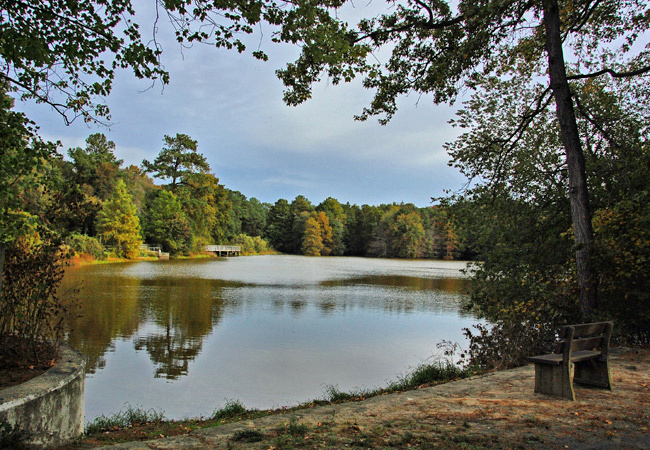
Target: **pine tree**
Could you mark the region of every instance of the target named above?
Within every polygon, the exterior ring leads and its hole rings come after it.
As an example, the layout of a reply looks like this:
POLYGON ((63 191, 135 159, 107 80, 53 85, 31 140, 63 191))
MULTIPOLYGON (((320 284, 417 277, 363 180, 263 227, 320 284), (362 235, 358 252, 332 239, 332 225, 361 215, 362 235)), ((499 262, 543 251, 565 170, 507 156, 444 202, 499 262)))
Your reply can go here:
POLYGON ((140 235, 140 225, 139 220, 136 214, 136 207, 132 199, 131 195, 127 192, 125 183, 120 179, 117 183, 114 191, 110 198, 105 202, 100 212, 98 213, 97 224, 98 233, 102 237, 105 244, 114 245, 116 254, 121 257, 132 258, 138 256, 140 246, 142 242, 140 235))

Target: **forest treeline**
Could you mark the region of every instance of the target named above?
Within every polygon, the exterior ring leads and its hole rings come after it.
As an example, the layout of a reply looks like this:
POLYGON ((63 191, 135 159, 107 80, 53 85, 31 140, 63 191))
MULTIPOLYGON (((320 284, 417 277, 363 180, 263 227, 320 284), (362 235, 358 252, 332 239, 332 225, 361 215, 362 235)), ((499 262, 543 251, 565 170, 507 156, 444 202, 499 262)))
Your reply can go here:
POLYGON ((201 252, 207 244, 240 244, 244 253, 261 253, 274 249, 280 252, 316 256, 364 256, 410 258, 437 258, 452 259, 467 255, 451 219, 445 209, 437 207, 419 208, 412 204, 386 204, 377 206, 344 204, 331 197, 316 205, 300 194, 294 200, 279 199, 273 205, 224 187, 213 173, 204 155, 198 152, 198 142, 186 135, 164 136, 163 148, 153 162, 144 160, 140 166, 125 166, 115 155, 116 145, 103 134, 95 133, 86 138, 85 147, 70 148, 66 157, 55 157, 45 162, 48 195, 60 207, 57 216, 58 228, 68 236, 67 242, 75 251, 101 259, 108 253, 124 258, 136 258, 142 253, 141 244, 159 247, 173 256, 201 252))

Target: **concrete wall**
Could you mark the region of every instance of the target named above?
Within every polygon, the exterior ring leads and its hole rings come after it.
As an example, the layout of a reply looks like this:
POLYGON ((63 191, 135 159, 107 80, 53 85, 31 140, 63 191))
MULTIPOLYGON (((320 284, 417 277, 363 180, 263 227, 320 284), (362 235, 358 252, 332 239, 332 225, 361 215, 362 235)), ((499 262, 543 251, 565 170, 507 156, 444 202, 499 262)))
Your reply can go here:
POLYGON ((84 431, 84 364, 81 355, 67 346, 62 346, 56 365, 42 375, 20 385, 11 387, 0 391, 0 435, 6 439, 8 433, 20 439, 22 444, 28 448, 46 448, 59 446, 78 438, 84 431))

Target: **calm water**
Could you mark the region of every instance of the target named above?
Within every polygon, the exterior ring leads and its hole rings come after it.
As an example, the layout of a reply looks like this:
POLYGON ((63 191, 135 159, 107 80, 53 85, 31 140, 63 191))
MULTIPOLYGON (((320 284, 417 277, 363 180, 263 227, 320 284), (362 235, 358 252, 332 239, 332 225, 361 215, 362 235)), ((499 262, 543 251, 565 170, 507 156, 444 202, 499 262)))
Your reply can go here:
POLYGON ((462 329, 476 322, 473 316, 461 311, 466 281, 460 272, 465 263, 440 261, 414 261, 350 258, 313 258, 294 256, 256 256, 213 260, 170 261, 99 265, 69 269, 62 289, 78 288, 81 305, 70 317, 70 343, 85 354, 87 361, 86 420, 121 410, 127 404, 163 410, 168 418, 208 415, 229 400, 239 400, 247 407, 265 408, 291 405, 321 397, 329 384, 345 390, 380 387, 424 361, 441 353, 435 345, 442 340, 463 342, 462 329))

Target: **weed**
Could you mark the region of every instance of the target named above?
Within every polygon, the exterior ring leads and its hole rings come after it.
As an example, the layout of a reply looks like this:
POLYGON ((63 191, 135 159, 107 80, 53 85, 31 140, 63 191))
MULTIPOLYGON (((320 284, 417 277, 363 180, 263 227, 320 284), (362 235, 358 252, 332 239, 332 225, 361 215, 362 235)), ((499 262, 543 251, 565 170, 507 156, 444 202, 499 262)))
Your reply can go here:
POLYGON ((437 361, 433 363, 423 364, 418 366, 411 372, 397 381, 389 384, 387 390, 392 391, 399 391, 412 389, 427 384, 435 384, 469 376, 471 372, 460 367, 454 364, 450 361, 437 361))
POLYGON ((295 437, 298 436, 304 436, 308 430, 307 425, 298 423, 297 419, 292 416, 290 420, 289 424, 286 429, 288 433, 295 437))
POLYGON ((214 411, 210 417, 210 419, 215 420, 221 420, 231 418, 242 415, 248 412, 241 402, 237 400, 227 400, 225 405, 221 408, 214 411))
POLYGON ((369 393, 368 391, 358 391, 344 392, 339 390, 338 386, 328 385, 325 389, 324 396, 327 402, 335 403, 349 401, 354 399, 367 397, 369 393))
POLYGON ((230 439, 236 442, 241 442, 250 443, 259 442, 264 439, 264 434, 257 430, 251 429, 249 430, 240 430, 236 431, 230 439))
POLYGON ((103 415, 96 418, 87 425, 85 431, 86 435, 94 434, 102 431, 113 430, 126 427, 151 423, 158 423, 165 420, 164 412, 159 412, 152 409, 146 410, 138 406, 134 407, 128 404, 125 410, 109 416, 103 415))

